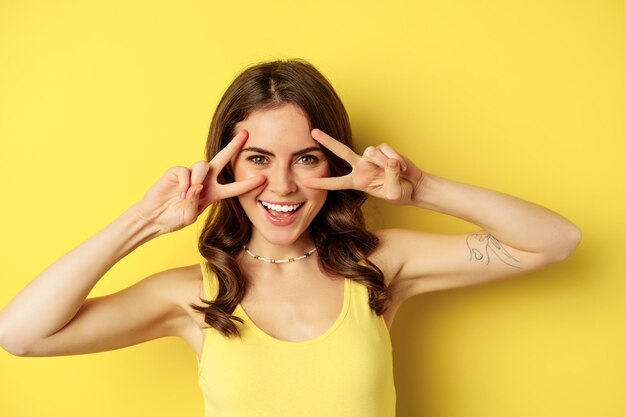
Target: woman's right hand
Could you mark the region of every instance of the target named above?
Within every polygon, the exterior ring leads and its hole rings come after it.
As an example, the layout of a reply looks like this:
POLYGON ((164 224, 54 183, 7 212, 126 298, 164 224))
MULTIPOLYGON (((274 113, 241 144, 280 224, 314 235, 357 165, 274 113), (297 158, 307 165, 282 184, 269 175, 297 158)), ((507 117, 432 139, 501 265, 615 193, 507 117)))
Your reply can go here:
POLYGON ((140 218, 158 226, 163 233, 173 232, 194 223, 200 214, 210 205, 219 200, 243 194, 265 183, 266 177, 261 175, 226 184, 217 183, 217 177, 220 172, 237 153, 248 138, 248 132, 244 129, 237 135, 208 163, 204 161, 198 161, 189 168, 181 166, 172 167, 149 189, 142 199, 134 205, 135 212, 140 218))

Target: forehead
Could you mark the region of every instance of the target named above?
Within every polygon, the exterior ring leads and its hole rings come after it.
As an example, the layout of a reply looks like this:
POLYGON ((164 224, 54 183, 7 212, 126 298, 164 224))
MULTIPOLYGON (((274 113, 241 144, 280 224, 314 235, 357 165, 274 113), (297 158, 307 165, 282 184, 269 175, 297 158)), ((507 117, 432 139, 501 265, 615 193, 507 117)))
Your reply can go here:
POLYGON ((305 146, 313 146, 318 144, 310 134, 312 128, 306 114, 298 106, 292 104, 288 104, 273 109, 255 110, 246 119, 237 123, 234 130, 233 137, 243 129, 248 130, 249 136, 245 146, 252 146, 263 147, 267 149, 272 148, 275 150, 285 149, 298 148, 305 146))

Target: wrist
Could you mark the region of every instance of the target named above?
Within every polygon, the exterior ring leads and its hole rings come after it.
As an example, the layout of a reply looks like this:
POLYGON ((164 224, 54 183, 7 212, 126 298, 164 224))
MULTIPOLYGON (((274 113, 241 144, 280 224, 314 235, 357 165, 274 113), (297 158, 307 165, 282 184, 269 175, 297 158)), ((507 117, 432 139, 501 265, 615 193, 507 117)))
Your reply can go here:
POLYGON ((138 204, 133 204, 127 211, 122 214, 123 220, 130 234, 138 235, 142 241, 146 241, 164 234, 168 232, 163 230, 161 226, 153 222, 152 220, 142 216, 136 205, 138 204))
POLYGON ((423 207, 423 204, 425 200, 425 195, 431 187, 433 179, 431 175, 423 171, 422 170, 422 174, 415 187, 411 197, 411 201, 410 205, 419 207, 423 207))

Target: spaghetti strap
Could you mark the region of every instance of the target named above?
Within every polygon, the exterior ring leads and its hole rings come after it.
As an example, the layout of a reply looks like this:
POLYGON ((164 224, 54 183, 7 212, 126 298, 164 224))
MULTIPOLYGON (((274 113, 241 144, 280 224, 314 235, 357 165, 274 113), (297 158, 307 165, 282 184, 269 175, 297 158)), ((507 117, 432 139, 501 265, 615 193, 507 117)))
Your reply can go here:
MULTIPOLYGON (((393 359, 391 341, 382 316, 377 316, 369 306, 368 288, 359 282, 344 277, 344 303, 342 312, 331 328, 322 335, 305 341, 291 342, 276 339, 260 330, 247 316, 239 304, 233 314, 243 319, 244 323, 236 323, 241 337, 225 337, 214 329, 208 329, 198 373, 198 383, 203 395, 206 417, 215 416, 247 417, 252 415, 262 417, 293 415, 304 417, 394 417, 396 395, 393 374, 393 359)), ((212 271, 203 269, 209 297, 217 287, 217 277, 212 271)))

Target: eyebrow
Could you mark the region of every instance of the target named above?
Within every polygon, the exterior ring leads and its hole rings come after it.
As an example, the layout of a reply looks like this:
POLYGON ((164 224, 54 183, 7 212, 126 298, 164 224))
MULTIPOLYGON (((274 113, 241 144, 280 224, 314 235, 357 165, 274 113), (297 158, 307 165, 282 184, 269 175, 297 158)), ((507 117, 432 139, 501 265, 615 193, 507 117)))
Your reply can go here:
MULTIPOLYGON (((239 152, 251 151, 249 152, 255 152, 266 155, 270 156, 274 156, 276 155, 267 150, 257 147, 247 147, 243 149, 239 152)), ((297 151, 293 153, 292 152, 292 156, 299 156, 303 154, 308 153, 313 151, 317 151, 322 152, 322 149, 318 146, 312 146, 297 151)))

